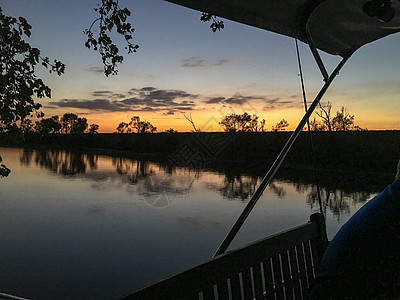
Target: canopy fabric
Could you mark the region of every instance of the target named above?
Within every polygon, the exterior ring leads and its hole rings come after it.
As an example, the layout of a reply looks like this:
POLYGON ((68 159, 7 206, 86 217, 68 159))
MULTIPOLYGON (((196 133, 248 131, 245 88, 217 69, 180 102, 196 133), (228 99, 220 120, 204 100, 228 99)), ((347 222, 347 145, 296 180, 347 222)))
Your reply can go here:
POLYGON ((214 14, 220 17, 295 38, 308 43, 307 34, 308 30, 316 48, 333 55, 339 55, 343 57, 348 57, 361 46, 393 33, 400 32, 400 0, 388 0, 395 14, 389 22, 382 21, 375 16, 370 16, 363 12, 363 7, 368 2, 377 2, 385 0, 277 0, 165 0, 173 3, 204 12, 214 14))

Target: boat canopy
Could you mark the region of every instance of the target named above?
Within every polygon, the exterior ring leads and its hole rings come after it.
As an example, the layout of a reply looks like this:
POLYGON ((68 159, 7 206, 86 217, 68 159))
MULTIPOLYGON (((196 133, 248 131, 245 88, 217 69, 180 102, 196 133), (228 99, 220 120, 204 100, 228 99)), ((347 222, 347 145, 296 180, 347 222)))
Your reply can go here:
POLYGON ((309 44, 313 43, 314 47, 330 54, 348 57, 360 47, 390 34, 400 31, 400 0, 283 0, 167 0, 167 1, 234 21, 298 39, 309 44))

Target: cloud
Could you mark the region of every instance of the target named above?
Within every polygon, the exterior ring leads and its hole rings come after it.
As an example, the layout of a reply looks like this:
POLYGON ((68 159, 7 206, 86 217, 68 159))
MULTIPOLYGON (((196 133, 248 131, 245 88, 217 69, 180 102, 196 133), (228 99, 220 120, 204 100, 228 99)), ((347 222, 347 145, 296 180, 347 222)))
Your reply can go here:
POLYGON ((97 97, 110 96, 108 95, 112 94, 112 91, 93 91, 92 94, 92 96, 97 97))
POLYGON ((183 59, 182 60, 181 66, 184 67, 192 68, 203 67, 219 67, 227 64, 231 61, 228 59, 220 59, 215 62, 212 62, 208 61, 202 57, 201 57, 193 56, 195 57, 191 57, 183 59))
POLYGON ((227 98, 223 97, 215 97, 213 98, 208 99, 210 100, 205 101, 205 103, 210 104, 216 104, 223 103, 223 101, 227 98))
POLYGON ((222 66, 230 62, 230 60, 226 59, 222 59, 218 60, 215 64, 214 62, 214 66, 222 66))
POLYGON ((90 73, 91 72, 98 73, 104 73, 104 69, 99 67, 94 66, 94 67, 89 68, 90 73))
POLYGON ((57 107, 63 107, 102 111, 110 111, 114 112, 119 111, 164 111, 168 114, 172 114, 177 111, 182 111, 193 110, 196 105, 194 101, 198 96, 181 90, 164 90, 151 87, 145 87, 140 89, 132 89, 128 91, 130 98, 122 97, 124 94, 116 94, 109 91, 95 91, 91 94, 94 96, 102 96, 102 98, 96 99, 85 99, 81 100, 73 99, 63 99, 57 102, 49 102, 50 105, 57 107))
MULTIPOLYGON (((273 110, 279 108, 292 108, 299 107, 301 106, 301 102, 296 101, 292 100, 281 100, 281 98, 274 98, 272 99, 265 99, 263 109, 264 111, 268 111, 273 110)), ((291 96, 287 98, 289 98, 293 99, 295 97, 291 96)))
POLYGON ((191 58, 182 59, 182 67, 204 67, 206 64, 206 60, 200 57, 189 57, 191 58))
POLYGON ((216 104, 227 105, 225 104, 234 105, 239 105, 241 106, 251 100, 264 100, 265 98, 261 96, 242 96, 241 94, 237 93, 232 96, 227 98, 225 97, 217 97, 211 98, 205 101, 206 104, 216 104))

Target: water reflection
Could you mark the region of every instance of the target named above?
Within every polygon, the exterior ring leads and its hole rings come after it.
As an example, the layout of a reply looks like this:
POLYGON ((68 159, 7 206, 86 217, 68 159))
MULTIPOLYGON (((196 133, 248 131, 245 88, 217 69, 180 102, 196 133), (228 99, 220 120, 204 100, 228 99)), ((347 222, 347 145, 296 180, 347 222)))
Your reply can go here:
POLYGON ((258 186, 259 182, 258 177, 254 176, 246 176, 225 174, 224 182, 223 186, 218 189, 223 196, 228 199, 233 200, 238 199, 242 201, 246 201, 255 191, 258 186))
MULTIPOLYGON (((151 206, 160 208, 170 206, 177 195, 189 194, 194 182, 203 181, 202 176, 211 172, 203 170, 177 167, 165 162, 134 159, 128 157, 106 156, 95 154, 86 154, 78 152, 55 150, 39 150, 31 151, 26 149, 20 152, 20 161, 22 165, 28 166, 34 163, 51 171, 58 174, 71 177, 78 176, 97 182, 93 187, 97 189, 107 189, 107 184, 129 187, 134 185, 135 189, 132 193, 138 194, 151 206), (103 162, 100 168, 99 159, 112 163, 107 165, 103 162)), ((339 220, 342 214, 348 215, 352 207, 368 200, 383 187, 388 183, 387 178, 381 178, 381 182, 375 177, 372 184, 371 179, 354 182, 355 176, 350 174, 351 179, 346 179, 345 174, 340 174, 340 178, 329 173, 321 176, 320 192, 322 200, 322 208, 325 213, 329 211, 339 220), (347 185, 352 182, 351 186, 347 185)), ((218 191, 225 199, 246 202, 254 193, 260 183, 262 178, 256 169, 253 174, 247 170, 247 174, 231 170, 225 166, 222 170, 215 167, 211 173, 223 177, 222 181, 216 183, 214 179, 207 188, 218 191)), ((288 186, 294 186, 297 193, 306 195, 306 201, 312 210, 319 210, 319 200, 316 186, 312 183, 313 179, 304 170, 294 169, 288 169, 277 174, 276 180, 271 183, 268 188, 278 199, 285 199, 288 186), (286 184, 276 184, 282 181, 286 184)))
MULTIPOLYGON (((357 204, 364 203, 372 198, 375 193, 366 191, 359 191, 347 192, 344 190, 338 189, 334 189, 327 187, 321 187, 320 192, 322 203, 322 208, 325 215, 328 210, 339 220, 342 214, 349 214, 350 212, 351 206, 355 206, 357 204)), ((309 187, 310 190, 307 195, 307 202, 312 209, 319 208, 319 203, 318 192, 316 186, 309 187)))
POLYGON ((91 170, 97 169, 98 155, 70 152, 66 151, 54 150, 50 150, 32 151, 25 149, 21 152, 20 159, 21 165, 30 166, 33 160, 36 165, 47 168, 53 172, 64 175, 73 176, 80 173, 85 173, 88 169, 91 170))
POLYGON ((126 158, 120 157, 112 157, 112 162, 113 166, 115 166, 117 174, 119 174, 124 180, 126 182, 130 184, 136 184, 140 181, 143 180, 156 173, 156 171, 152 169, 151 164, 147 161, 134 160, 126 158))

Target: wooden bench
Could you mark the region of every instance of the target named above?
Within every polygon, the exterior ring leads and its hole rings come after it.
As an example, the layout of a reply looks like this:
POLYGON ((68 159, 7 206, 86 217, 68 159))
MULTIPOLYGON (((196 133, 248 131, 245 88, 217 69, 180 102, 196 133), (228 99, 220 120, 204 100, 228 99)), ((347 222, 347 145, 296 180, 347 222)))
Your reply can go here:
POLYGON ((323 218, 321 214, 316 213, 311 216, 309 222, 305 224, 268 237, 245 246, 225 253, 137 291, 121 299, 124 299, 219 299, 304 299, 310 283, 315 278, 315 273, 328 242, 323 218))

